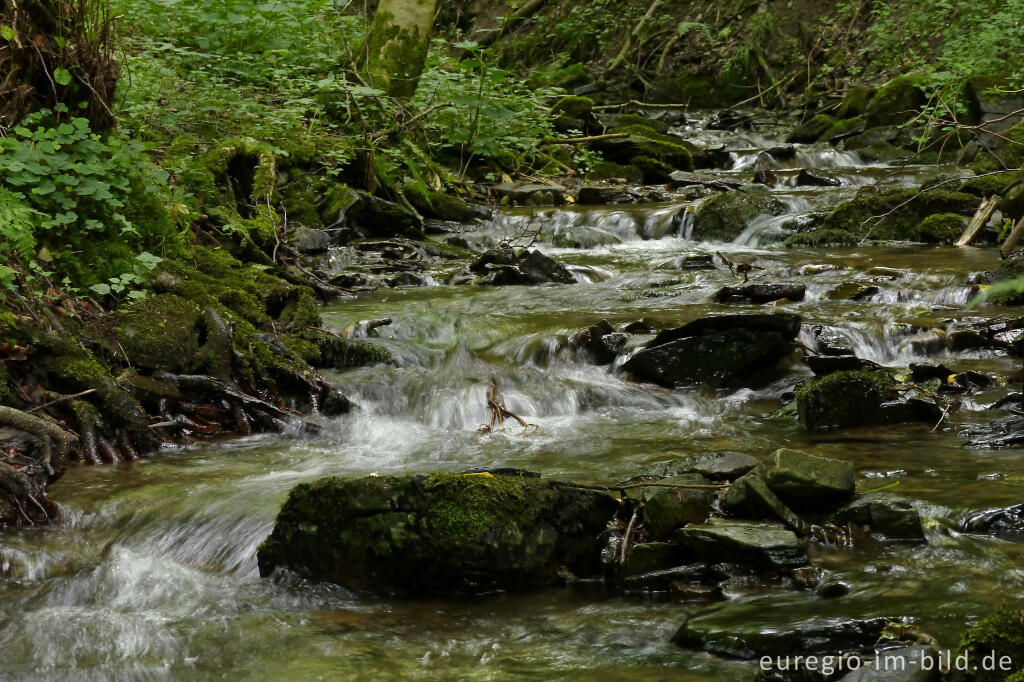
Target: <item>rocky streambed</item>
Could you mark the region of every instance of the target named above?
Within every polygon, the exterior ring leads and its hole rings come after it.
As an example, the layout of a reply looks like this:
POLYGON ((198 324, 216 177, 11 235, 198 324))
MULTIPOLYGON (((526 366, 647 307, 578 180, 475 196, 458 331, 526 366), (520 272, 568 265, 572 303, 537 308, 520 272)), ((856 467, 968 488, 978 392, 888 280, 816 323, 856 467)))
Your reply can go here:
POLYGON ((63 525, 11 532, 0 547, 1 667, 13 677, 116 677, 541 678, 753 680, 757 655, 870 649, 880 637, 914 647, 923 633, 954 649, 964 628, 1020 592, 1022 461, 1019 446, 1021 307, 968 306, 1000 262, 996 249, 946 247, 981 202, 955 166, 941 167, 944 193, 903 204, 921 185, 935 182, 935 166, 892 165, 826 144, 791 145, 762 129, 722 131, 691 122, 687 136, 716 152, 704 164, 646 186, 498 188, 506 203, 494 216, 433 223, 429 240, 373 237, 347 246, 312 244, 317 274, 354 296, 320 308, 323 328, 385 348, 391 363, 323 373, 355 408, 302 435, 259 435, 112 467, 73 467, 49 491, 63 513, 63 525), (334 522, 369 533, 351 540, 328 530, 334 522), (491 402, 501 403, 505 424, 491 423, 491 402), (944 232, 924 222, 945 214, 944 232), (507 529, 506 545, 492 537, 494 527, 507 529))

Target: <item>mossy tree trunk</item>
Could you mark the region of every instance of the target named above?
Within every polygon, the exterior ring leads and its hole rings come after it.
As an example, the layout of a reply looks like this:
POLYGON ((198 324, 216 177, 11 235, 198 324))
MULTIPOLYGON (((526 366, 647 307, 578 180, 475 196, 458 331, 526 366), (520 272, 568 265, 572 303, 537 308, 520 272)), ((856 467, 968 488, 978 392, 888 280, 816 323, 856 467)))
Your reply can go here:
POLYGON ((428 52, 436 8, 438 0, 381 0, 376 12, 366 40, 365 71, 372 85, 399 99, 410 99, 415 92, 428 52))

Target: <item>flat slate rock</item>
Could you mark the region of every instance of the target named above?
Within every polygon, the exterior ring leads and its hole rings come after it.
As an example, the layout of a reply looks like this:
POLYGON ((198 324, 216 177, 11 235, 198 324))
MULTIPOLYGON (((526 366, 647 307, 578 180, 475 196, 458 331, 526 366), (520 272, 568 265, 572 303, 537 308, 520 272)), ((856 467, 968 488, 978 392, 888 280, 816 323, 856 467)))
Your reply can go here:
POLYGON ((704 524, 691 526, 677 530, 674 535, 676 542, 691 553, 693 559, 731 562, 778 569, 792 569, 803 565, 807 562, 804 550, 796 534, 780 524, 712 518, 704 524))

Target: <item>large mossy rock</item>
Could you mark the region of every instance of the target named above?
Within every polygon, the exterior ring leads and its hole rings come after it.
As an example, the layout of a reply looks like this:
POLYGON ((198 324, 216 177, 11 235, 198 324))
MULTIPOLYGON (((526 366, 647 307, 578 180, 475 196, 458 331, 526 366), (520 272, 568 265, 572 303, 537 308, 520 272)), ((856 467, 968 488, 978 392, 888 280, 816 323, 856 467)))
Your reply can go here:
POLYGON ((1024 611, 1003 609, 984 618, 963 633, 954 658, 966 654, 974 670, 953 672, 945 678, 951 682, 1002 682, 1009 679, 1022 679, 1014 673, 1013 677, 1005 670, 986 671, 982 669, 981 661, 987 656, 994 656, 997 663, 1006 655, 1012 663, 1012 671, 1018 673, 1024 669, 1024 611))
POLYGON ((758 466, 757 471, 771 490, 790 506, 798 510, 828 508, 840 504, 853 496, 855 488, 855 474, 853 465, 848 461, 819 457, 795 450, 783 448, 777 450, 758 466))
POLYGON ((825 114, 819 114, 794 129, 786 138, 786 142, 791 143, 812 143, 818 141, 837 122, 835 117, 825 114))
POLYGON ((939 239, 944 240, 948 238, 948 232, 937 232, 933 223, 921 224, 930 216, 940 214, 972 215, 979 203, 979 198, 969 194, 938 189, 921 192, 909 189, 901 189, 882 194, 866 193, 839 205, 825 220, 820 229, 824 231, 841 231, 852 235, 858 239, 894 240, 934 242, 939 239))
POLYGON ((623 367, 635 377, 668 387, 698 384, 713 386, 751 385, 760 383, 775 366, 792 352, 792 342, 800 330, 800 317, 788 314, 754 314, 750 315, 727 315, 703 318, 678 328, 662 332, 648 345, 634 354, 623 367))
POLYGON ((935 423, 941 418, 941 411, 935 404, 915 398, 900 398, 894 390, 897 384, 891 374, 885 371, 862 370, 837 372, 813 381, 801 388, 796 395, 798 417, 802 426, 809 431, 822 431, 852 427, 922 421, 935 423))
POLYGON ((762 215, 778 216, 786 213, 786 205, 771 195, 738 191, 715 195, 701 205, 695 216, 693 235, 695 239, 703 240, 730 241, 739 236, 753 220, 762 215))
POLYGON ((616 512, 619 504, 610 495, 546 481, 535 475, 473 473, 324 479, 294 487, 279 514, 273 531, 257 552, 261 575, 268 576, 278 567, 292 570, 315 581, 327 581, 352 589, 388 593, 421 593, 427 591, 459 591, 518 590, 555 584, 563 567, 581 576, 599 571, 600 545, 597 539, 616 512))
MULTIPOLYGON (((997 268, 985 274, 985 279, 992 284, 1004 283, 1024 278, 1024 252, 1021 252, 1004 261, 997 268)), ((1005 305, 1024 305, 1024 291, 1018 292, 1011 291, 992 295, 989 300, 994 303, 1005 305)))
POLYGON ((691 171, 695 169, 694 153, 696 148, 675 136, 661 134, 646 126, 632 125, 615 131, 626 136, 598 140, 591 144, 592 148, 602 153, 604 160, 640 168, 645 182, 652 183, 668 182, 671 171, 678 170, 691 171))
POLYGON ((927 83, 925 76, 908 75, 895 78, 879 88, 866 106, 864 113, 865 120, 872 126, 894 125, 904 123, 918 115, 929 99, 923 88, 927 83))

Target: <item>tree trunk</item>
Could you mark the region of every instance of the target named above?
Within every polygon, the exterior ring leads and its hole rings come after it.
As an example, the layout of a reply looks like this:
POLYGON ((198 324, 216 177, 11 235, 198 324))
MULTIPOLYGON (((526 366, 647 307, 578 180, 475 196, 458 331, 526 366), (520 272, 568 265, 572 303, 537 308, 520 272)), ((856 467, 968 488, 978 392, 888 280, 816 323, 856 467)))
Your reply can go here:
POLYGON ((376 11, 366 42, 366 73, 372 85, 399 99, 409 99, 414 94, 423 69, 430 42, 437 0, 381 0, 376 11))

